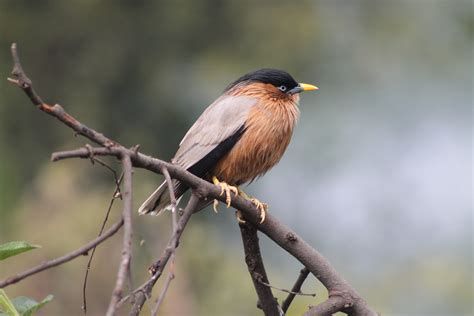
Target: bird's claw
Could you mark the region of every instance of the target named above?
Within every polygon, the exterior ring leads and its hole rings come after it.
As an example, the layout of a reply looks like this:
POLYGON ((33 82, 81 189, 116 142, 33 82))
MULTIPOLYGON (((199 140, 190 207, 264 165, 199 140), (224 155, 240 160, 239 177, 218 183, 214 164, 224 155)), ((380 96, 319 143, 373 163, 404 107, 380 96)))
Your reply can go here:
MULTIPOLYGON (((260 222, 258 223, 262 224, 265 220, 267 211, 268 211, 268 205, 265 203, 260 202, 258 199, 252 198, 251 197, 250 202, 256 206, 256 207, 260 212, 260 222)), ((246 223, 246 221, 243 216, 240 210, 237 210, 236 212, 236 216, 239 223, 244 224, 246 223)))
MULTIPOLYGON (((231 202, 231 193, 234 193, 234 196, 240 195, 244 198, 250 201, 260 212, 260 224, 262 224, 265 220, 268 209, 268 205, 259 201, 258 199, 252 198, 239 188, 228 184, 224 182, 220 182, 216 176, 212 177, 212 182, 217 185, 221 188, 220 197, 225 193, 226 197, 226 204, 229 209, 231 202)), ((246 223, 240 211, 237 211, 236 214, 239 223, 246 223)), ((218 201, 216 198, 213 203, 213 209, 217 214, 217 209, 218 201)))
MULTIPOLYGON (((239 193, 244 199, 245 199, 249 201, 256 206, 256 207, 260 212, 260 222, 258 223, 262 224, 265 220, 267 211, 268 211, 268 205, 265 203, 260 202, 258 199, 252 197, 247 194, 242 190, 238 187, 239 193)), ((239 222, 241 222, 242 218, 241 218, 237 215, 239 222)))
MULTIPOLYGON (((220 186, 221 190, 220 194, 218 195, 222 196, 225 192, 226 198, 226 204, 227 208, 229 208, 231 203, 231 193, 234 193, 234 196, 237 196, 239 193, 238 188, 234 186, 232 186, 224 182, 220 182, 216 177, 213 177, 213 183, 216 185, 220 186)), ((215 198, 213 205, 213 209, 217 214, 217 208, 218 202, 215 198)))
POLYGON ((265 221, 267 210, 268 212, 268 204, 260 202, 259 200, 255 198, 251 198, 250 200, 256 207, 260 212, 260 224, 261 224, 265 221))
POLYGON ((220 196, 222 196, 225 192, 226 198, 226 202, 227 208, 229 208, 231 203, 231 192, 235 194, 233 195, 236 196, 238 195, 238 191, 236 187, 228 185, 228 184, 224 182, 220 182, 219 185, 220 187, 221 185, 221 191, 220 196))
POLYGON ((218 205, 218 200, 216 199, 214 199, 213 204, 213 209, 215 213, 218 213, 217 207, 218 205))
POLYGON ((245 224, 246 222, 246 220, 244 219, 242 214, 240 210, 236 210, 235 214, 237 219, 240 224, 245 224))

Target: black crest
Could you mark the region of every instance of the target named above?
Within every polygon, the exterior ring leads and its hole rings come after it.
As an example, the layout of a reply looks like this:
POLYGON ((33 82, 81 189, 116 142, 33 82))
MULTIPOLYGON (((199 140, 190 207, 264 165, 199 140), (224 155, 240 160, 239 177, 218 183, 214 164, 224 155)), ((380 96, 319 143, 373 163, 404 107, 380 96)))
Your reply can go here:
POLYGON ((285 86, 288 91, 299 85, 294 78, 288 73, 282 70, 273 69, 267 68, 263 68, 265 69, 260 69, 253 72, 248 73, 238 79, 229 85, 225 90, 226 92, 238 84, 244 82, 259 82, 272 84, 276 87, 285 86))

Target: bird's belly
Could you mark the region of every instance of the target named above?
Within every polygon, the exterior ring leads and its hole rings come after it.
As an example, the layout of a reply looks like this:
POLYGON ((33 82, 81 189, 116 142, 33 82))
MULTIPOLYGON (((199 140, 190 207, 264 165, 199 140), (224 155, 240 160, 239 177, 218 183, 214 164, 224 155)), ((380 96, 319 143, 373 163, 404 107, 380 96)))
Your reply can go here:
POLYGON ((294 122, 290 124, 279 124, 274 118, 262 119, 249 125, 239 141, 225 157, 221 159, 212 172, 218 179, 233 185, 239 185, 243 183, 251 181, 257 177, 262 175, 275 165, 282 157, 290 141, 292 133, 294 122))

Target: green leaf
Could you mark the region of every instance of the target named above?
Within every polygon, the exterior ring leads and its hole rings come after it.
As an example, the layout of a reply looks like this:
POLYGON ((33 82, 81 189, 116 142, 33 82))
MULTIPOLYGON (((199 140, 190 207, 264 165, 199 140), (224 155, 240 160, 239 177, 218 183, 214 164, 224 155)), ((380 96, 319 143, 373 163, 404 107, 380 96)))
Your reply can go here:
POLYGON ((5 290, 0 289, 0 316, 20 316, 20 315, 15 308, 13 304, 10 300, 6 294, 5 290))
POLYGON ((19 254, 36 248, 40 248, 42 246, 36 245, 32 245, 24 241, 15 241, 11 242, 0 245, 0 260, 3 260, 9 257, 14 256, 19 254))
POLYGON ((12 302, 16 309, 20 314, 22 316, 28 316, 32 315, 32 313, 36 311, 48 303, 53 299, 53 295, 49 295, 40 302, 39 303, 32 299, 27 297, 22 296, 14 298, 12 302))

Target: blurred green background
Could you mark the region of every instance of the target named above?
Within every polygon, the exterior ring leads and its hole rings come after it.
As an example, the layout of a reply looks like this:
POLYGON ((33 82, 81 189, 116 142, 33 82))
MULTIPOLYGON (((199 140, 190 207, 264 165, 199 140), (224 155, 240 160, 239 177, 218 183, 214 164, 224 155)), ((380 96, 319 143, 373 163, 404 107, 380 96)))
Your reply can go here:
MULTIPOLYGON (((471 0, 339 1, 20 1, 1 0, 0 9, 0 243, 25 239, 43 248, 0 263, 0 279, 74 249, 95 237, 114 187, 110 172, 85 160, 50 163, 49 153, 78 147, 88 142, 32 106, 20 90, 5 81, 11 70, 10 44, 17 41, 25 68, 46 102, 62 104, 71 114, 126 146, 140 144, 143 152, 169 160, 183 135, 204 108, 216 98, 227 84, 248 71, 264 67, 284 68, 298 80, 319 85, 320 91, 302 95, 300 121, 287 152, 279 165, 247 190, 270 204, 270 211, 318 248, 375 309, 386 315, 473 315, 472 189, 473 13, 471 0)), ((244 262, 240 238, 233 212, 221 207, 221 212, 203 211, 192 218, 178 251, 176 275, 160 315, 261 315, 255 307, 256 296, 244 262)), ((82 283, 87 257, 37 275, 6 289, 9 296, 28 295, 39 300, 51 292, 56 298, 38 315, 81 315, 82 283)), ((160 254, 170 232, 170 215, 151 217, 134 215, 134 240, 133 283, 138 286, 147 276, 147 266, 160 254)), ((88 315, 103 315, 109 300, 120 254, 121 239, 118 235, 99 248, 92 267, 88 289, 88 315)), ((272 284, 289 289, 302 266, 262 235, 264 257, 272 284)), ((137 169, 134 176, 135 208, 154 189, 162 177, 137 169)), ((308 279, 303 290, 318 293, 317 298, 297 297, 288 315, 298 315, 327 296, 314 278, 308 279)), ((120 202, 113 210, 114 220, 120 216, 120 202)), ((274 292, 281 301, 285 294, 274 292)))

